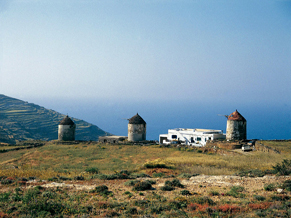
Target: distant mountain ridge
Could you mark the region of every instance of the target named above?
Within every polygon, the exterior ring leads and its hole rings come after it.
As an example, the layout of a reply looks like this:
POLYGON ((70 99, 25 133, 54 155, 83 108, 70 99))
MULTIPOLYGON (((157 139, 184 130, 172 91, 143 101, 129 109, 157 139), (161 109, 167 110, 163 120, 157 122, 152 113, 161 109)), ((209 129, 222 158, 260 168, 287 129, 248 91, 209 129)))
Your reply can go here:
MULTIPOLYGON (((66 116, 50 109, 47 109, 38 105, 10 97, 0 94, 0 142, 10 143, 13 144, 18 141, 27 140, 53 140, 58 138, 58 125, 61 120, 66 116)), ((90 140, 94 141, 98 140, 99 136, 110 135, 110 133, 106 132, 95 125, 89 123, 82 120, 70 117, 75 122, 76 126, 76 140, 90 140)))

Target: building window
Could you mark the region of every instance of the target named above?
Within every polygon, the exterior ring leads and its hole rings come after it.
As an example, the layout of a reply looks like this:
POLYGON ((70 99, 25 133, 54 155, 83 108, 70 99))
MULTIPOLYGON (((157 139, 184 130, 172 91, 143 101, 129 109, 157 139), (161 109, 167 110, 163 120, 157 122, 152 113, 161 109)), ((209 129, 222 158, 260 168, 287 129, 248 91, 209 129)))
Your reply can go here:
POLYGON ((172 139, 177 139, 177 135, 172 135, 172 139))

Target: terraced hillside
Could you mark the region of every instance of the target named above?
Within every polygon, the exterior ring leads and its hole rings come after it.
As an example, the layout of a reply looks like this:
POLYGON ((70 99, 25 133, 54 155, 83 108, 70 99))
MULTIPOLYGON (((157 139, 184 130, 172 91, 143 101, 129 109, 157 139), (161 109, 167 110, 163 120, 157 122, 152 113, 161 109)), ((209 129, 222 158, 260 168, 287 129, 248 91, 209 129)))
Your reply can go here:
MULTIPOLYGON (((4 142, 12 144, 19 140, 50 140, 57 139, 58 135, 58 122, 66 116, 55 111, 47 109, 38 105, 31 103, 26 102, 0 94, 0 142, 4 142)), ((82 120, 71 118, 76 124, 76 140, 98 140, 98 136, 111 135, 98 127, 82 120)))

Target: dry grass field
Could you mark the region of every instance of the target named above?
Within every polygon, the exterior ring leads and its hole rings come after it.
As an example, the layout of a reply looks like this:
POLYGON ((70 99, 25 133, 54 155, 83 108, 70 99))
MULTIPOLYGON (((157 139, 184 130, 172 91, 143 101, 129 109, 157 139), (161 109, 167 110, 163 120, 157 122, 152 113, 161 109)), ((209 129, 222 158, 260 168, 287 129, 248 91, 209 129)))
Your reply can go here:
POLYGON ((34 173, 37 171, 44 172, 41 178, 47 179, 51 175, 46 175, 47 172, 55 172, 56 174, 79 174, 83 172, 88 168, 96 167, 104 174, 111 173, 122 170, 126 170, 138 172, 145 172, 144 164, 148 163, 159 164, 163 164, 173 169, 172 172, 176 174, 184 173, 212 175, 230 175, 240 171, 256 169, 263 170, 272 169, 272 166, 280 162, 284 159, 291 159, 291 142, 275 142, 269 141, 264 143, 281 151, 281 154, 262 152, 257 151, 244 153, 225 151, 222 153, 210 151, 204 151, 200 149, 178 148, 168 148, 157 145, 144 146, 134 145, 118 145, 102 144, 94 142, 84 142, 76 144, 61 144, 53 141, 48 143, 43 147, 13 151, 6 153, 0 153, 0 166, 2 170, 0 176, 8 169, 10 171, 26 171, 28 176, 30 176, 30 171, 34 173))
POLYGON ((243 153, 236 150, 215 149, 176 147, 169 148, 158 145, 119 145, 101 144, 96 142, 62 143, 51 141, 41 147, 0 153, 0 217, 291 217, 290 195, 291 187, 291 176, 280 176, 273 172, 274 166, 279 165, 285 160, 291 160, 291 141, 265 141, 260 143, 278 150, 282 153, 256 151, 243 153))

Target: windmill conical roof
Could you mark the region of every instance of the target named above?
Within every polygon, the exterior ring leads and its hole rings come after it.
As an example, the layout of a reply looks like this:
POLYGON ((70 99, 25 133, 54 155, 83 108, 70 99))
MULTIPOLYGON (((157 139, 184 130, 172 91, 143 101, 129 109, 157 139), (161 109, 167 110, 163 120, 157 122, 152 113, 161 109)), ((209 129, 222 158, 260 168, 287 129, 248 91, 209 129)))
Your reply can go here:
POLYGON ((246 121, 246 120, 237 110, 235 111, 228 116, 228 120, 242 121, 246 121))
POLYGON ((60 121, 59 125, 74 125, 74 123, 68 116, 68 114, 64 119, 60 121))
POLYGON ((141 116, 137 113, 136 115, 129 119, 129 124, 146 124, 146 123, 141 116))

